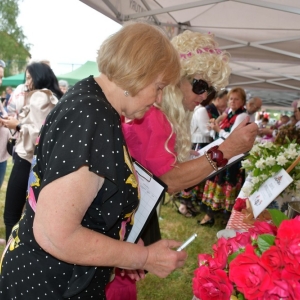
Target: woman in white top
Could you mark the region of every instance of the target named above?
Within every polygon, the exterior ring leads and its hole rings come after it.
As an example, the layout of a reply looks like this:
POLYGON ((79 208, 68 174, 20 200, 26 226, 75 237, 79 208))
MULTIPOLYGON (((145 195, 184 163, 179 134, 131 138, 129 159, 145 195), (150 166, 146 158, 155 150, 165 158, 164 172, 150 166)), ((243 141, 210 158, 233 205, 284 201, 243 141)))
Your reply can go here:
POLYGON ((16 143, 14 157, 14 163, 7 187, 4 212, 4 221, 6 228, 6 239, 7 241, 13 227, 20 219, 24 205, 26 201, 26 194, 29 174, 35 146, 36 139, 46 117, 58 101, 62 94, 59 88, 57 79, 51 68, 47 64, 34 62, 27 66, 25 74, 26 78, 25 87, 28 92, 25 93, 25 99, 22 97, 24 104, 20 112, 18 111, 18 119, 9 115, 6 119, 1 119, 2 124, 9 129, 18 131, 19 134, 16 143))

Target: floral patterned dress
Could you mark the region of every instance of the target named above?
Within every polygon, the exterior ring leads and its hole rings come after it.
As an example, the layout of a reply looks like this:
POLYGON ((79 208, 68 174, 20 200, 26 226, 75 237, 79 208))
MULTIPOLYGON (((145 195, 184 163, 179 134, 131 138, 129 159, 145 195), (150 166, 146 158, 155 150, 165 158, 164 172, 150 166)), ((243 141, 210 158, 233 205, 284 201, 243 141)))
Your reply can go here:
MULTIPOLYGON (((245 172, 241 168, 241 164, 240 162, 233 165, 221 172, 217 175, 207 180, 205 184, 202 200, 202 203, 209 207, 214 211, 221 210, 231 211, 235 201, 245 180, 245 172)), ((245 108, 241 108, 234 112, 231 111, 223 121, 220 127, 226 131, 226 132, 230 132, 233 125, 237 116, 238 115, 245 112, 245 108)))

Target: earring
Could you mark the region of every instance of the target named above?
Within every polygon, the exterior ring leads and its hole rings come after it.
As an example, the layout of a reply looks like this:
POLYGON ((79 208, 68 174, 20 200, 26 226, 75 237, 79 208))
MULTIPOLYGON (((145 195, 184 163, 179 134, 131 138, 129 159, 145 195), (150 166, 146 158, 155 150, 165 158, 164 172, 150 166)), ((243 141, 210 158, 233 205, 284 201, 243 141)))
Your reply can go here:
POLYGON ((129 92, 128 91, 124 91, 124 94, 127 98, 129 96, 129 92))

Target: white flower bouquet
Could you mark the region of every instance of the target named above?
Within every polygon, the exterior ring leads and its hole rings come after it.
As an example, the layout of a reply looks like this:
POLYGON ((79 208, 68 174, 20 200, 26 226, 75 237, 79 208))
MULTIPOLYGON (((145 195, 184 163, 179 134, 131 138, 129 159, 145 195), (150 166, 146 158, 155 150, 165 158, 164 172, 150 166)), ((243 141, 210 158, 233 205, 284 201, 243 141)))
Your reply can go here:
MULTIPOLYGON (((267 179, 273 176, 282 169, 287 170, 300 155, 300 145, 292 142, 282 145, 277 145, 271 142, 267 142, 262 144, 255 144, 244 161, 242 161, 242 166, 251 178, 250 182, 241 189, 247 197, 254 193, 267 179)), ((291 193, 296 196, 300 196, 300 164, 295 166, 289 174, 293 178, 293 182, 289 186, 283 193, 291 193)))

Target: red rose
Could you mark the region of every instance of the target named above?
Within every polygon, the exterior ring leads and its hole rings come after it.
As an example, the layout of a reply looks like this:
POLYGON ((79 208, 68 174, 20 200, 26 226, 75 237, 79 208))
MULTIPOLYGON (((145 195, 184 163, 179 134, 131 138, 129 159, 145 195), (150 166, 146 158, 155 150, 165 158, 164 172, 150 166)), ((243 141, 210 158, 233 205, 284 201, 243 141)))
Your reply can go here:
POLYGON ((244 249, 247 244, 251 244, 251 236, 249 232, 243 232, 241 233, 237 232, 235 237, 227 239, 227 246, 229 249, 230 254, 231 254, 241 249, 242 248, 244 249))
POLYGON ((269 268, 262 263, 259 257, 255 254, 254 249, 252 245, 247 245, 244 253, 239 255, 230 263, 229 268, 229 278, 232 282, 236 284, 237 290, 243 293, 246 299, 250 300, 252 299, 256 299, 264 295, 265 291, 269 290, 272 286, 271 275, 269 268))
POLYGON ((299 268, 299 264, 286 264, 284 269, 281 272, 281 276, 286 280, 296 280, 300 281, 299 268))
POLYGON ((218 239, 217 243, 213 245, 214 257, 214 266, 212 265, 210 265, 210 267, 215 269, 216 268, 224 269, 226 267, 228 258, 228 256, 233 253, 231 252, 227 244, 227 240, 223 237, 219 238, 221 239, 218 239))
POLYGON ((261 260, 264 264, 264 265, 268 266, 271 270, 273 272, 278 269, 282 269, 284 268, 284 264, 283 259, 284 256, 280 249, 276 246, 271 246, 269 249, 262 253, 261 260))
POLYGON ((291 275, 291 278, 295 278, 300 279, 300 238, 296 238, 298 239, 288 240, 284 239, 276 240, 275 241, 276 244, 281 251, 284 255, 283 258, 285 266, 285 271, 291 275))
POLYGON ((234 209, 240 212, 241 211, 243 210, 241 209, 246 209, 246 199, 241 198, 237 198, 235 201, 233 208, 234 209))
POLYGON ((235 239, 240 245, 244 247, 248 244, 252 242, 251 240, 251 236, 249 232, 237 232, 236 235, 235 239))
POLYGON ((212 270, 205 266, 202 266, 195 270, 194 274, 193 283, 193 292, 196 297, 202 300, 228 300, 232 294, 233 288, 232 284, 231 284, 225 271, 220 269, 212 270))
POLYGON ((285 265, 285 269, 287 273, 293 274, 294 278, 300 278, 300 219, 292 219, 283 221, 278 229, 278 233, 276 238, 275 243, 280 249, 283 254, 284 252, 284 257, 283 257, 285 265))
POLYGON ((257 221, 254 223, 254 227, 249 229, 249 233, 250 233, 252 237, 253 235, 257 237, 257 235, 266 234, 276 235, 277 233, 277 227, 265 221, 257 221))
POLYGON ((260 298, 263 300, 282 299, 300 299, 300 284, 298 281, 294 280, 274 280, 273 285, 273 286, 270 290, 266 291, 264 297, 260 298))
POLYGON ((209 254, 199 254, 198 257, 198 263, 199 267, 204 265, 208 265, 210 263, 208 262, 212 260, 212 256, 209 254))
POLYGON ((282 238, 290 240, 296 237, 300 237, 300 219, 298 218, 296 219, 286 220, 282 221, 278 229, 277 238, 281 239, 282 238))

